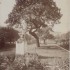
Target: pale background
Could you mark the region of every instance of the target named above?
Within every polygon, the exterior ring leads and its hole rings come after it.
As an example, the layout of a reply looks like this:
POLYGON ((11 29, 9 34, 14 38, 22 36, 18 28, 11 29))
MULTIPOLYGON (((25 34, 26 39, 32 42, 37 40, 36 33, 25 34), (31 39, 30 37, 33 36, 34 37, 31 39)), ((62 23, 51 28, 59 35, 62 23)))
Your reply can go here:
MULTIPOLYGON (((61 12, 63 15, 60 21, 61 21, 61 24, 55 25, 53 29, 55 32, 65 33, 69 31, 70 31, 69 24, 70 26, 69 22, 70 22, 69 20, 70 16, 69 17, 70 13, 68 12, 70 12, 69 8, 70 10, 69 6, 70 8, 70 0, 54 0, 59 8, 61 8, 61 12)), ((15 0, 0 0, 0 26, 6 26, 5 21, 8 17, 8 15, 12 10, 15 4, 15 0)))

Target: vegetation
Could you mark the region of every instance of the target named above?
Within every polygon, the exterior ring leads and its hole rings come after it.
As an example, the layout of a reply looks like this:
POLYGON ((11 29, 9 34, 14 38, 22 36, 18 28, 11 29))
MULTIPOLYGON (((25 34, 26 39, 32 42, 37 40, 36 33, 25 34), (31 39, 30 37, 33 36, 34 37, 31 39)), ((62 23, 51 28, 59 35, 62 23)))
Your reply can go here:
POLYGON ((39 46, 40 48, 39 39, 39 38, 36 33, 38 30, 39 29, 44 27, 48 27, 48 24, 52 23, 51 24, 53 27, 55 23, 56 24, 59 23, 59 20, 61 17, 60 9, 57 7, 56 3, 52 0, 16 0, 16 4, 13 9, 11 13, 8 15, 8 19, 7 19, 6 23, 9 23, 11 27, 12 26, 17 25, 17 28, 20 24, 22 29, 22 24, 21 26, 22 22, 20 22, 24 20, 26 22, 27 26, 27 32, 29 32, 36 40, 38 48, 39 46))
POLYGON ((67 32, 67 33, 62 36, 64 37, 62 37, 60 42, 62 43, 60 44, 61 46, 62 47, 68 50, 69 50, 69 36, 70 32, 67 32))
MULTIPOLYGON (((51 68, 50 67, 45 67, 48 66, 50 62, 52 63, 53 61, 50 60, 50 61, 49 60, 46 61, 46 59, 44 65, 43 62, 39 58, 37 59, 35 57, 38 57, 37 55, 34 54, 29 54, 28 56, 30 57, 31 59, 33 59, 33 60, 29 60, 29 62, 27 61, 27 63, 26 63, 26 56, 27 56, 27 54, 25 54, 25 56, 20 56, 20 55, 15 56, 14 54, 10 54, 10 55, 0 55, 0 70, 46 70, 48 69, 51 70, 51 68), (34 56, 36 56, 34 57, 34 56), (36 59, 36 60, 35 59, 36 59)), ((69 60, 68 59, 62 60, 62 59, 59 59, 59 60, 57 59, 57 61, 55 62, 56 65, 58 65, 58 68, 55 67, 55 70, 58 69, 59 70, 60 69, 60 70, 69 70, 69 60)))
POLYGON ((50 32, 54 32, 53 31, 50 27, 45 28, 47 27, 40 29, 38 30, 38 34, 37 34, 39 37, 40 38, 44 41, 44 45, 45 44, 47 43, 45 41, 48 39, 54 39, 54 35, 50 32))
POLYGON ((7 44, 5 43, 9 43, 13 42, 13 43, 19 38, 18 31, 17 31, 12 28, 7 27, 4 27, 0 28, 0 46, 3 47, 7 44))
POLYGON ((62 47, 68 50, 69 50, 69 41, 70 37, 69 39, 70 32, 68 32, 57 36, 56 38, 55 36, 56 43, 60 45, 62 47))

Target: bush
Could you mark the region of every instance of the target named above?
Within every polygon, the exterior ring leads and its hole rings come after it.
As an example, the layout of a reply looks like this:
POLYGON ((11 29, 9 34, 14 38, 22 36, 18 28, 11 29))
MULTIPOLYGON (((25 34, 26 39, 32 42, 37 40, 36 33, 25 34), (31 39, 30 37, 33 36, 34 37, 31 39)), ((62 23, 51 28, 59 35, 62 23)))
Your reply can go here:
MULTIPOLYGON (((47 64, 42 64, 41 60, 39 59, 37 54, 32 54, 28 53, 24 55, 25 56, 11 54, 9 55, 0 55, 0 70, 50 70, 52 69, 47 67, 46 69, 47 64), (27 60, 27 56, 29 59, 29 60, 27 60), (30 59, 30 58, 31 58, 32 59, 30 59)), ((64 60, 60 59, 61 60, 56 59, 57 62, 55 63, 57 64, 59 68, 56 68, 54 69, 57 70, 60 68, 60 69, 65 70, 69 70, 69 59, 68 58, 64 60)), ((47 59, 48 62, 51 62, 51 60, 49 61, 49 59, 47 59)), ((45 62, 46 62, 46 61, 45 60, 45 62)))

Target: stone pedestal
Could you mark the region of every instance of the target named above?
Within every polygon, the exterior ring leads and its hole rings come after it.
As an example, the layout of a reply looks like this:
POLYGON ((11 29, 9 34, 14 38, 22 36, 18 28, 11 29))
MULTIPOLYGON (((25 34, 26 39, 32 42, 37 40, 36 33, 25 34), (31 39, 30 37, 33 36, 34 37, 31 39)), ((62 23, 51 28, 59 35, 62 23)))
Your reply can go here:
POLYGON ((25 47, 24 42, 20 43, 16 42, 16 54, 19 55, 24 55, 25 50, 24 47, 25 47))
POLYGON ((25 40, 21 37, 20 40, 19 38, 17 42, 16 40, 16 54, 19 55, 24 55, 26 53, 27 49, 27 44, 25 40))

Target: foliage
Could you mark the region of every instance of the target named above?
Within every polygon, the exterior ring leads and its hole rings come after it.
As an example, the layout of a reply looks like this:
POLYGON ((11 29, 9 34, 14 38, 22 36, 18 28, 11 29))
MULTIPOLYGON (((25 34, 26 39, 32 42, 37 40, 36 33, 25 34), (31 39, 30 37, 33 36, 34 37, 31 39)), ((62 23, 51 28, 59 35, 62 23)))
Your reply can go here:
POLYGON ((13 9, 11 13, 10 13, 6 22, 7 23, 11 24, 9 25, 11 26, 16 25, 19 26, 20 24, 22 28, 22 25, 21 25, 23 20, 25 20, 25 21, 27 25, 27 30, 37 41, 38 48, 40 46, 39 43, 39 38, 36 34, 37 30, 41 28, 42 27, 48 27, 48 25, 51 21, 51 23, 54 27, 54 24, 59 23, 59 20, 61 17, 60 9, 56 6, 56 3, 52 0, 16 0, 16 4, 13 9))
POLYGON ((28 42, 29 41, 32 39, 31 35, 27 34, 26 33, 25 38, 28 42))
POLYGON ((66 33, 61 35, 60 40, 61 44, 60 42, 60 46, 68 50, 69 50, 69 36, 70 32, 68 32, 66 33))
POLYGON ((53 32, 51 28, 47 27, 49 28, 44 27, 46 28, 39 29, 38 34, 39 32, 39 37, 41 37, 43 39, 54 39, 54 35, 50 33, 53 32))
POLYGON ((0 28, 0 41, 3 42, 13 42, 17 40, 19 38, 18 31, 14 30, 13 28, 3 27, 4 28, 0 28))
MULTIPOLYGON (((42 25, 42 27, 45 23, 41 21, 45 20, 43 21, 47 20, 45 21, 49 20, 48 21, 50 20, 55 21, 59 20, 61 16, 60 11, 60 9, 56 6, 55 2, 52 1, 54 0, 42 0, 44 1, 40 0, 16 0, 16 4, 12 11, 9 15, 9 19, 6 21, 9 22, 14 25, 14 24, 21 23, 18 21, 22 18, 21 17, 25 20, 29 21, 36 25, 37 25, 36 27, 38 27, 39 24, 40 25, 42 25), (33 22, 34 20, 35 22, 36 23, 33 22)), ((28 23, 29 25, 29 22, 28 23)))
MULTIPOLYGON (((14 54, 9 54, 11 55, 0 55, 0 70, 44 70, 45 66, 47 66, 46 62, 45 60, 45 64, 42 64, 41 60, 38 58, 37 60, 33 59, 34 60, 29 60, 29 62, 27 66, 25 62, 26 57, 25 56, 17 55, 14 56, 14 54), (13 62, 10 62, 8 58, 9 56, 11 60, 12 58, 13 62), (13 61, 13 57, 15 57, 14 59, 13 61)), ((57 58, 55 64, 58 65, 59 68, 65 70, 69 70, 69 58, 67 59, 60 59, 58 60, 57 58)), ((28 56, 32 58, 35 56, 37 55, 35 55, 29 54, 28 56)), ((49 59, 46 60, 50 63, 48 64, 50 64, 51 60, 49 61, 49 59)), ((26 54, 25 54, 26 56, 28 55, 26 54)), ((52 62, 53 62, 53 61, 52 60, 52 62)), ((47 69, 47 68, 46 67, 46 69, 47 69)))

